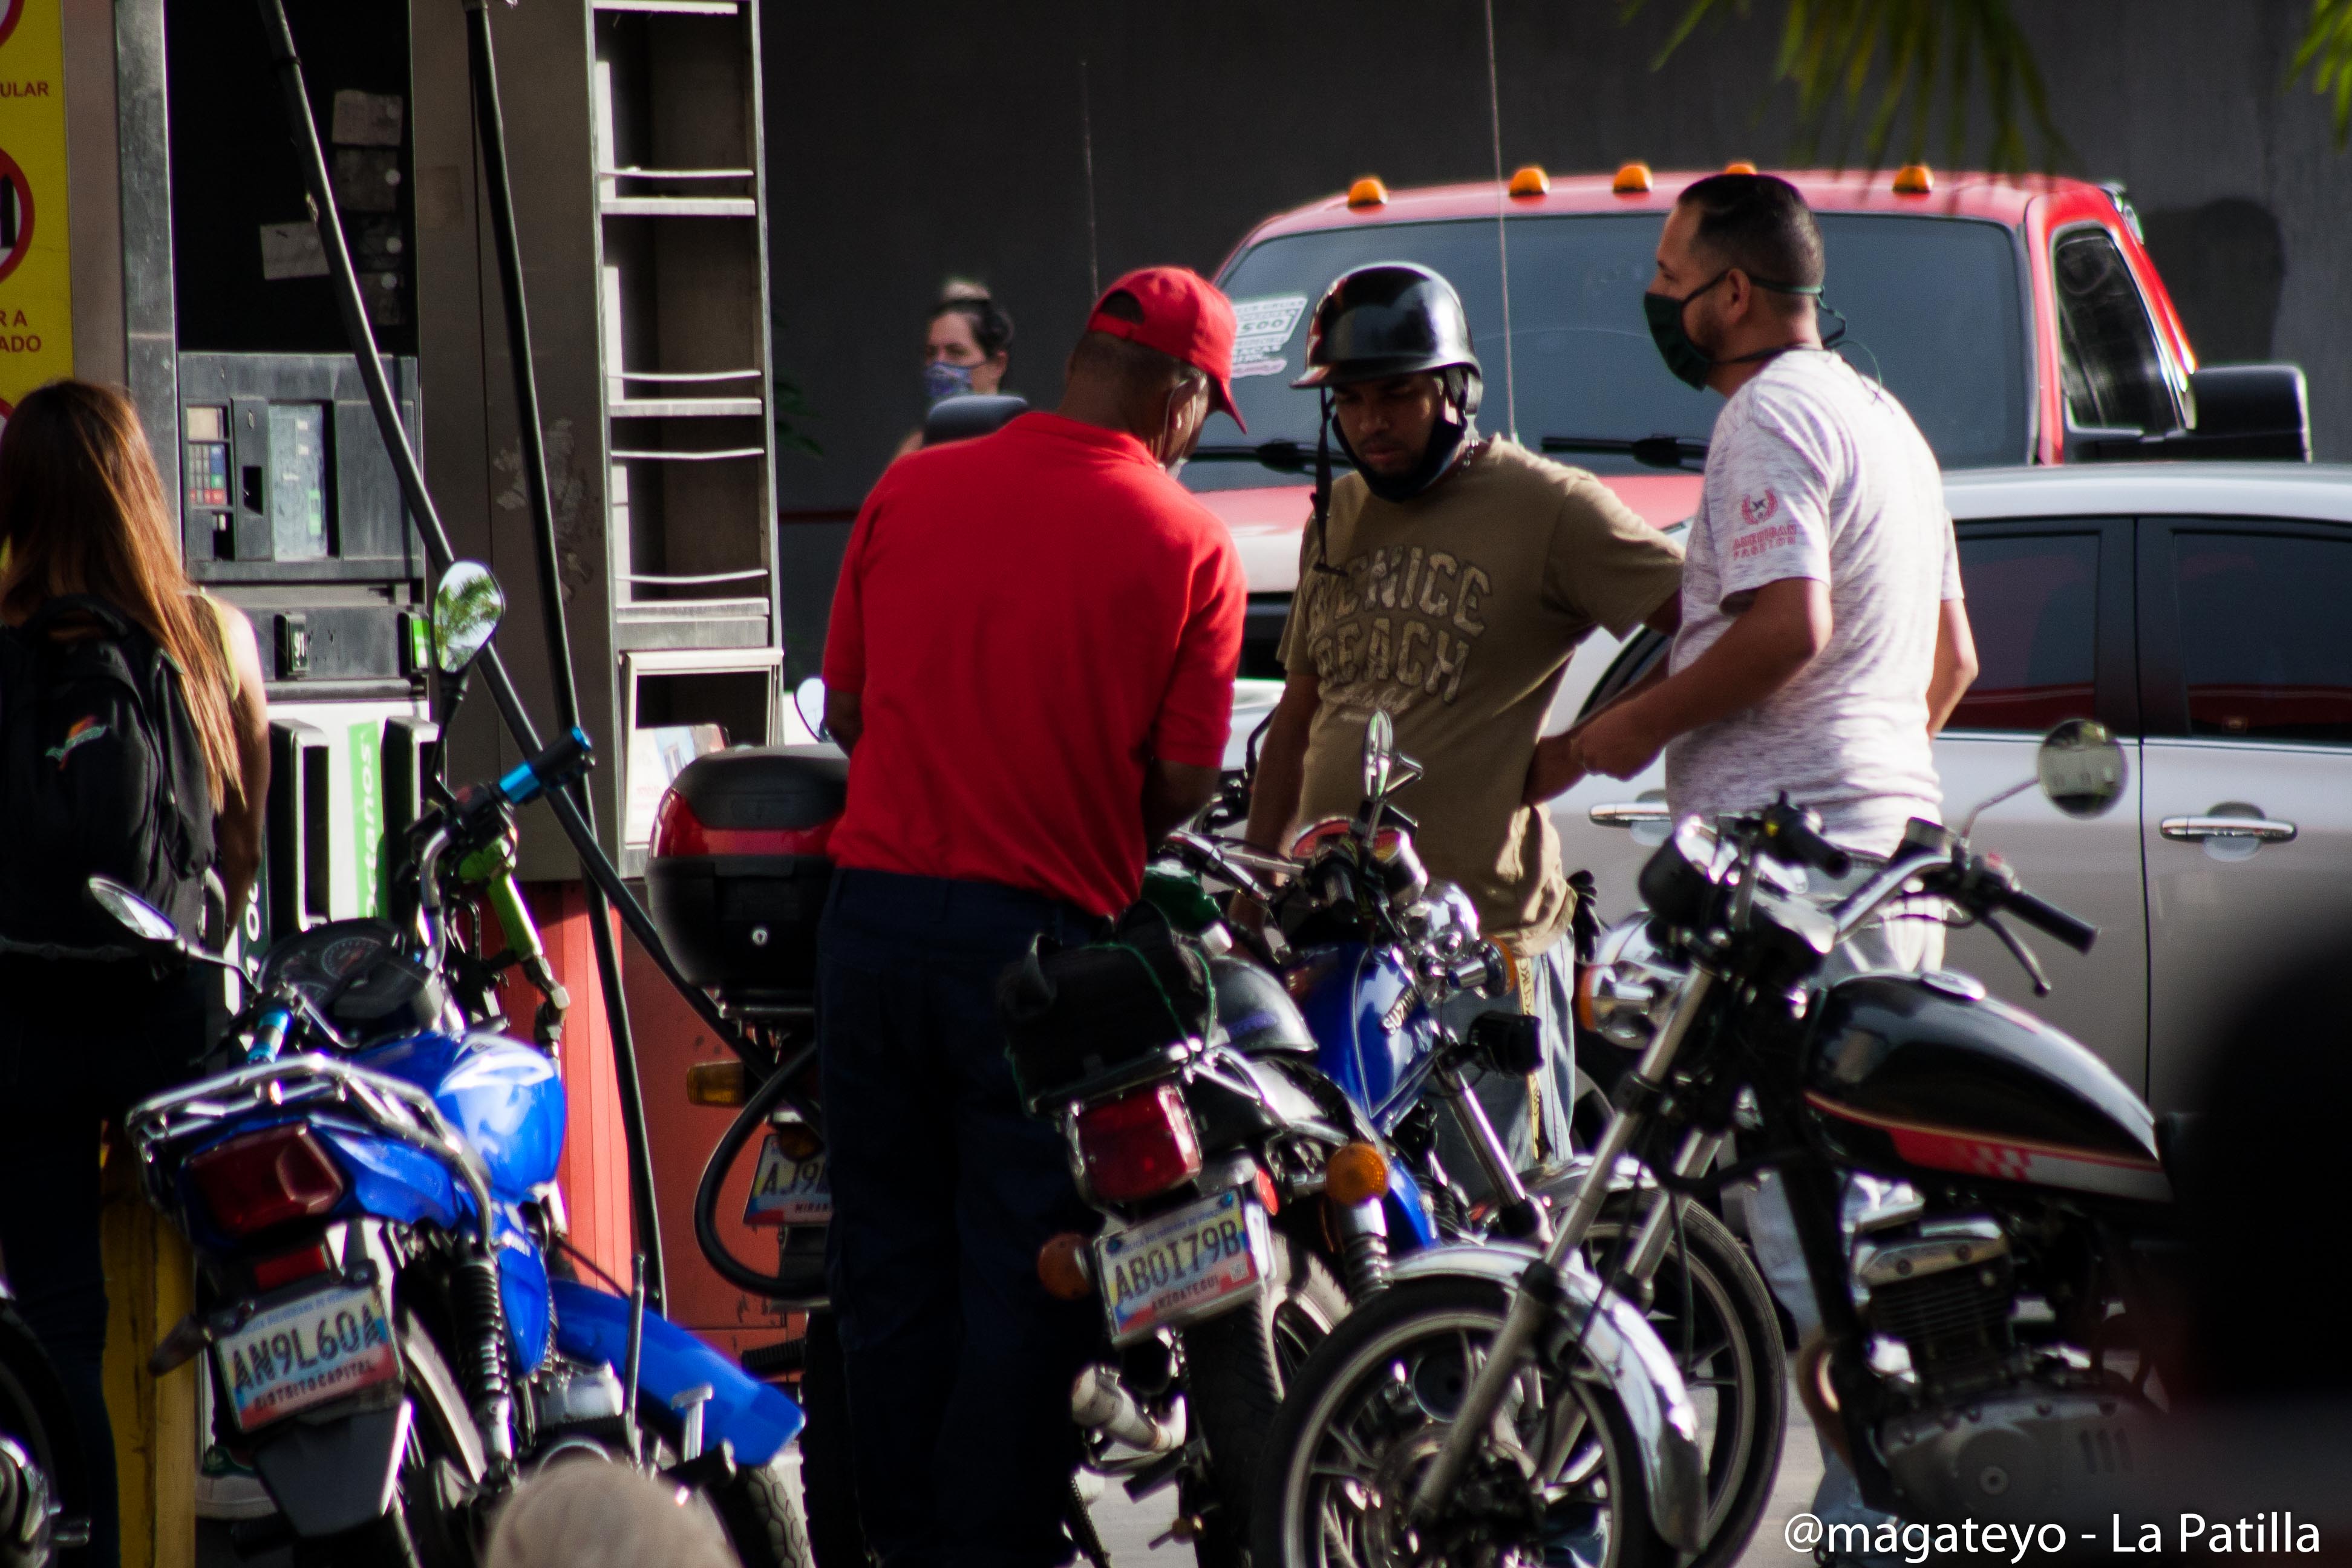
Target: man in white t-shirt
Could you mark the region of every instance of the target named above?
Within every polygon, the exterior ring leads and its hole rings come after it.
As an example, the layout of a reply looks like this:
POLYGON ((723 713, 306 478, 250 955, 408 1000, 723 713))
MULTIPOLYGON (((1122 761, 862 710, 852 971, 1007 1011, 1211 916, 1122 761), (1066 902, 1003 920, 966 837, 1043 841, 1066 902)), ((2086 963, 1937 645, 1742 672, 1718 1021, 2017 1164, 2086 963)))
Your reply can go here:
MULTIPOLYGON (((1684 190, 1664 229, 1645 310, 1663 357, 1679 378, 1725 395, 1687 542, 1679 629, 1664 674, 1583 724, 1569 745, 1573 767, 1629 778, 1665 751, 1668 803, 1675 818, 1758 810, 1783 793, 1819 813, 1829 838, 1872 857, 1892 852, 1911 816, 1937 819, 1942 797, 1930 743, 1977 673, 1950 522, 1934 454, 1898 400, 1824 349, 1815 313, 1825 269, 1818 226, 1795 188, 1772 176, 1720 174, 1684 190)), ((1776 1292, 1807 1336, 1821 1321, 1785 1194, 1768 1175, 1752 1209, 1751 1240, 1776 1292)), ((1885 920, 1840 946, 1830 970, 1926 969, 1941 963, 1942 921, 1927 911, 1885 920)), ((1826 1441, 1814 1515, 1835 1522, 1874 1522, 1848 1468, 1826 1441)), ((1864 1182, 1845 1189, 1848 1224, 1882 1193, 1864 1182)), ((1843 890, 1815 879, 1816 897, 1843 890)))
POLYGON ((1701 502, 1687 540, 1681 625, 1664 674, 1585 723, 1570 746, 1578 768, 1629 778, 1665 750, 1669 804, 1676 817, 1759 809, 1784 791, 1821 814, 1828 837, 1848 847, 1883 856, 1895 847, 1909 816, 1937 817, 1941 795, 1929 742, 1975 675, 1974 655, 1937 459, 1899 401, 1823 348, 1814 310, 1824 269, 1818 226, 1793 186, 1768 175, 1724 174, 1700 181, 1684 192, 1664 227, 1646 310, 1670 370, 1727 396, 1710 446, 1701 502))

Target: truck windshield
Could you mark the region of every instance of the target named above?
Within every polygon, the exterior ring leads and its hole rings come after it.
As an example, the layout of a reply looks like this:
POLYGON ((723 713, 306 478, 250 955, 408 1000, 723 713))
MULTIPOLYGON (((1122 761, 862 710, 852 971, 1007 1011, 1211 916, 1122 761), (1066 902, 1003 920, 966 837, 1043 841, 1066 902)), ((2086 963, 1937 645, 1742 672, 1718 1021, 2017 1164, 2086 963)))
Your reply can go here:
MULTIPOLYGON (((1828 258, 1826 299, 1851 324, 1841 352, 1865 374, 1875 374, 1904 402, 1946 468, 2017 464, 2029 459, 2029 399, 2017 242, 2006 226, 1982 220, 1828 213, 1820 216, 1828 258)), ((1662 214, 1513 218, 1508 228, 1518 436, 1531 448, 1545 436, 1630 439, 1663 435, 1705 441, 1723 400, 1685 387, 1667 374, 1646 331, 1639 296, 1650 282, 1662 214)), ((1308 311, 1328 285, 1345 270, 1381 260, 1413 260, 1447 276, 1463 296, 1485 372, 1484 429, 1506 427, 1501 289, 1495 222, 1482 219, 1354 227, 1277 237, 1250 248, 1220 279, 1240 317, 1234 389, 1249 434, 1213 418, 1202 445, 1227 452, 1187 466, 1182 480, 1195 490, 1300 483, 1299 458, 1310 475, 1318 396, 1287 384, 1302 372, 1308 311), (1238 448, 1287 441, 1302 450, 1274 453, 1271 465, 1240 456, 1238 448)), ((1643 472, 1631 456, 1564 452, 1560 460, 1604 472, 1643 472)))

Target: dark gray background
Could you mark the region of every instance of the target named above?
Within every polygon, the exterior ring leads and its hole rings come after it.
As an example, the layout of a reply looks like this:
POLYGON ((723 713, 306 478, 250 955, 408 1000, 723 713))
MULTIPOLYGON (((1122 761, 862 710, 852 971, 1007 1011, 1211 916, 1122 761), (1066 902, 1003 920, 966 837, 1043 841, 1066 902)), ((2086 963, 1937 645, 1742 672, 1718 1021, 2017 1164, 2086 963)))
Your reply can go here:
MULTIPOLYGON (((1477 0, 1196 0, 1154 7, 1020 0, 984 7, 911 4, 767 8, 764 56, 778 366, 798 383, 816 417, 800 422, 825 456, 785 455, 778 474, 793 673, 809 671, 845 527, 813 515, 853 510, 921 410, 918 354, 924 314, 950 276, 987 281, 1017 321, 1011 387, 1047 405, 1059 394, 1061 363, 1089 300, 1089 236, 1080 132, 1080 59, 1087 62, 1099 274, 1171 260, 1211 273, 1255 221, 1377 172, 1393 187, 1492 175, 1485 39, 1477 0)), ((2318 456, 2352 459, 2352 157, 2334 151, 2323 100, 2283 81, 2306 6, 2298 0, 2074 0, 2015 7, 2036 46, 2058 125, 2076 154, 2065 172, 2126 182, 2201 359, 2293 358, 2309 372, 2318 456)), ((1787 160, 1793 90, 1769 79, 1781 5, 1706 28, 1661 73, 1649 65, 1682 0, 1659 0, 1624 26, 1615 0, 1495 0, 1505 167, 1538 161, 1556 173, 1603 170, 1637 156, 1661 168, 1787 160)))

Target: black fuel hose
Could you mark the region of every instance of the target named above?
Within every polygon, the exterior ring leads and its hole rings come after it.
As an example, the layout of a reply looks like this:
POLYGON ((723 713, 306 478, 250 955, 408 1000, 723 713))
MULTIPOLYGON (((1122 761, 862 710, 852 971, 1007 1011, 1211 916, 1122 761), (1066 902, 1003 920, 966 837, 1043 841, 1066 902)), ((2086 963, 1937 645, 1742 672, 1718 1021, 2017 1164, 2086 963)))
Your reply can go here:
POLYGON ((733 1256, 715 1226, 716 1204, 724 1181, 751 1134, 784 1099, 792 1082, 813 1058, 817 1048, 814 1042, 782 1061, 775 1071, 760 1083, 709 1156, 696 1193, 692 1219, 697 1245, 716 1272, 730 1283, 748 1292, 769 1299, 796 1294, 796 1284, 779 1274, 762 1274, 733 1256))

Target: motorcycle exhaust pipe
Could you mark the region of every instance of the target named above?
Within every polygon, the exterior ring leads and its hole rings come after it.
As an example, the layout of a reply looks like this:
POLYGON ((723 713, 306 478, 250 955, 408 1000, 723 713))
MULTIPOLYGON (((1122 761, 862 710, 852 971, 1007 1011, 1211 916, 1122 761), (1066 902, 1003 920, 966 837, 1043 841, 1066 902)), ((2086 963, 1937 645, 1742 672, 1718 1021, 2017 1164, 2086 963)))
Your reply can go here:
POLYGON ((1169 1453, 1185 1442, 1187 1423, 1181 1403, 1174 1404, 1165 1416, 1154 1416, 1144 1409, 1123 1384, 1116 1368, 1095 1363, 1081 1370, 1072 1385, 1071 1412, 1075 1423, 1086 1430, 1098 1431, 1135 1450, 1149 1454, 1169 1453))

